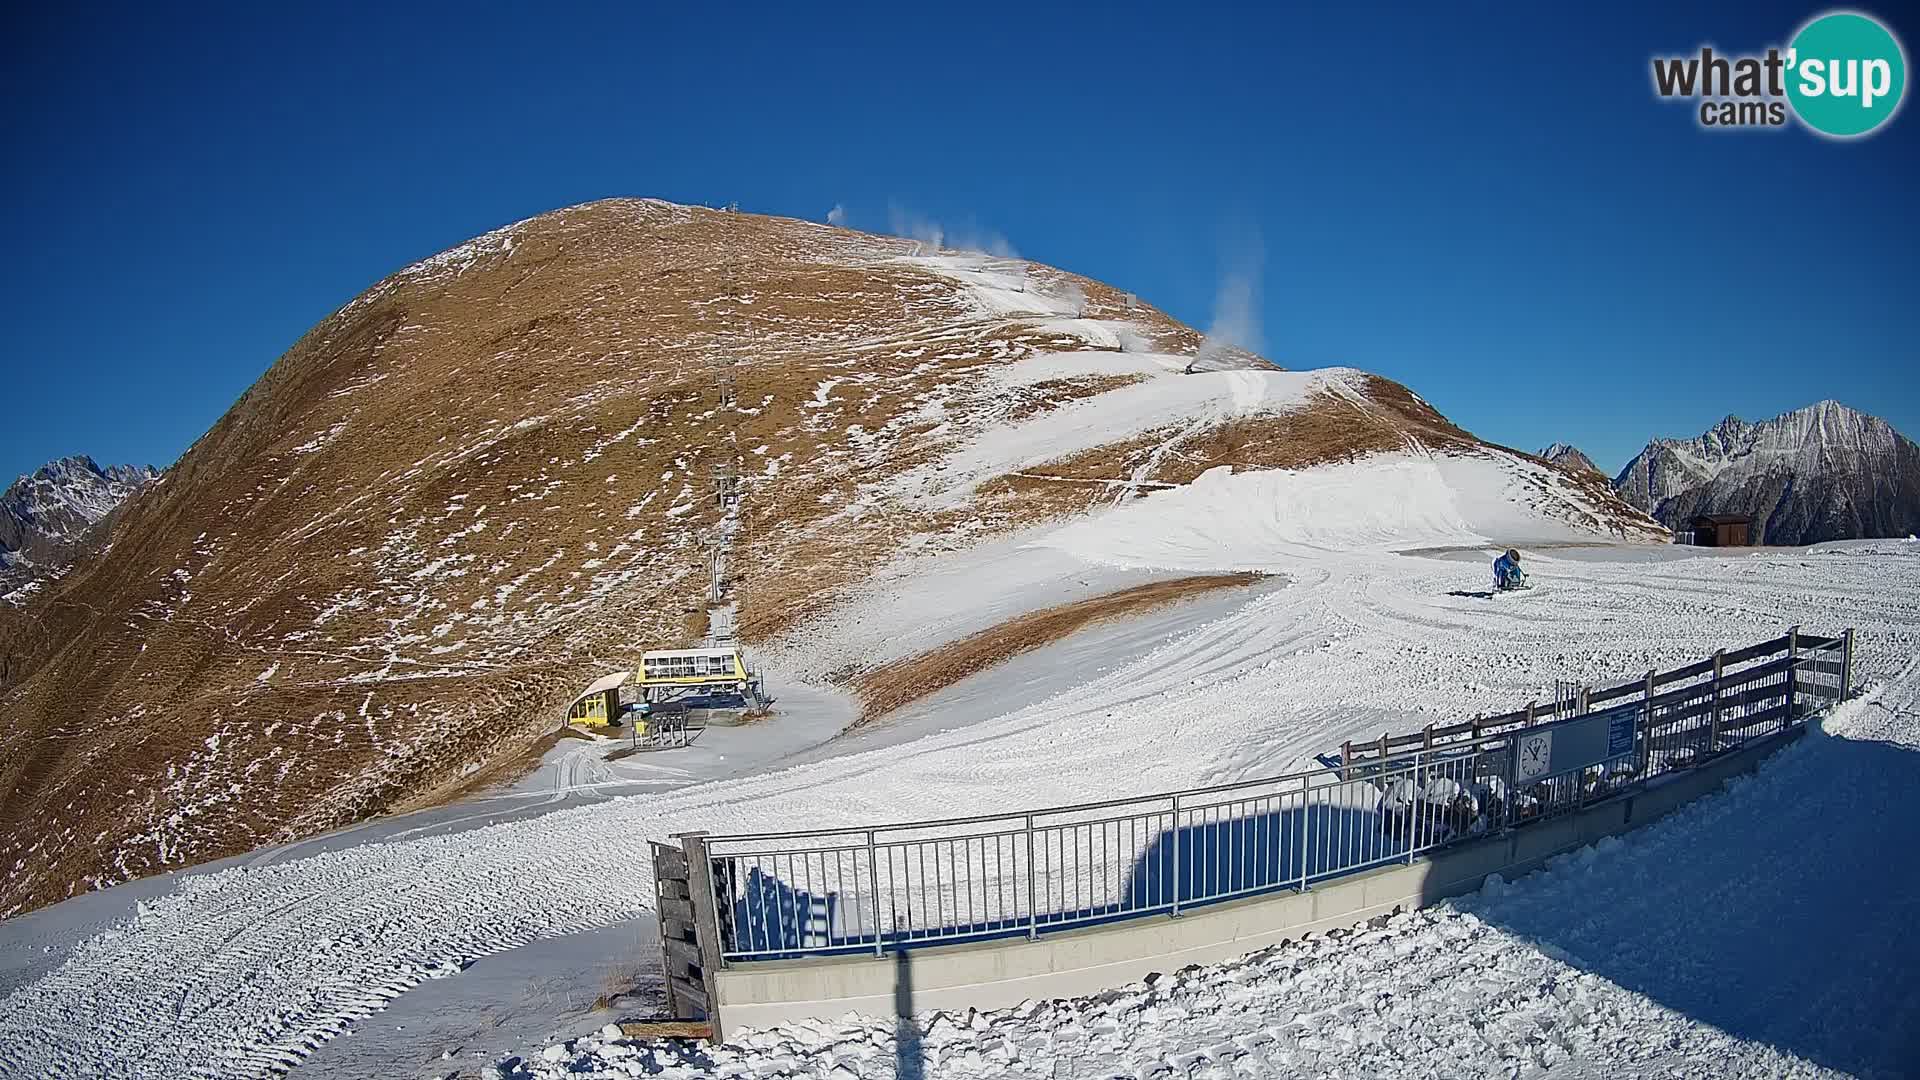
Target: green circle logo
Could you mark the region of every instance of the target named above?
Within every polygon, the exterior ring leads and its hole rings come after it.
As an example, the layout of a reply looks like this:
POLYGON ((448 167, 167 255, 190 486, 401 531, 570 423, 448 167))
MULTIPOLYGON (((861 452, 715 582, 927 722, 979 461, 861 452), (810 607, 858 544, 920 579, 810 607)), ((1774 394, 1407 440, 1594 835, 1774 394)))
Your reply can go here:
POLYGON ((1883 25, 1871 17, 1851 12, 1837 12, 1819 16, 1803 27, 1792 41, 1787 58, 1788 75, 1787 96, 1800 120, 1821 134, 1843 138, 1864 135, 1883 125, 1899 108, 1905 85, 1905 56, 1900 44, 1883 25))

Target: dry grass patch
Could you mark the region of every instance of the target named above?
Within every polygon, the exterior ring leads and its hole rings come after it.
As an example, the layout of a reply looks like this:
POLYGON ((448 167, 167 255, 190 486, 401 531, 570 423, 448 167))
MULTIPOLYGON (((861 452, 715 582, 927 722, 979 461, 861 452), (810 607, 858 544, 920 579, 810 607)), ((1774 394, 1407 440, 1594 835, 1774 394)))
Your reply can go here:
POLYGON ((1023 421, 1068 403, 1146 381, 1150 377, 1142 374, 1072 376, 1038 382, 1013 390, 1013 399, 1005 415, 1005 422, 1023 421))
POLYGON ((1022 615, 949 645, 883 666, 855 678, 854 687, 864 706, 857 725, 871 722, 903 706, 1018 655, 1062 639, 1091 624, 1145 612, 1208 591, 1252 584, 1264 576, 1254 573, 1192 576, 1135 587, 1022 615))

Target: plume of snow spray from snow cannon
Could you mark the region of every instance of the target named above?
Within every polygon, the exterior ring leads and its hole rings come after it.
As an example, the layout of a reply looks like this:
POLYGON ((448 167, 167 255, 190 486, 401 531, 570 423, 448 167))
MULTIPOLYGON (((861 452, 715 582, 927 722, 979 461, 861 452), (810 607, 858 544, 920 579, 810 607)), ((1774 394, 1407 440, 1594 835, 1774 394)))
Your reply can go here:
POLYGON ((1239 234, 1240 249, 1225 260, 1214 302, 1213 317, 1199 351, 1186 367, 1188 373, 1225 367, 1235 352, 1259 353, 1263 346, 1260 306, 1263 245, 1258 230, 1250 228, 1239 234))
POLYGON ((889 203, 889 232, 919 242, 932 253, 946 250, 975 252, 1003 259, 1019 259, 1019 253, 1004 234, 992 229, 983 229, 971 219, 951 228, 898 203, 889 203))
POLYGON ((1069 307, 1068 313, 1074 317, 1079 317, 1085 313, 1088 299, 1084 290, 1075 282, 1068 280, 1059 291, 1059 296, 1069 307))

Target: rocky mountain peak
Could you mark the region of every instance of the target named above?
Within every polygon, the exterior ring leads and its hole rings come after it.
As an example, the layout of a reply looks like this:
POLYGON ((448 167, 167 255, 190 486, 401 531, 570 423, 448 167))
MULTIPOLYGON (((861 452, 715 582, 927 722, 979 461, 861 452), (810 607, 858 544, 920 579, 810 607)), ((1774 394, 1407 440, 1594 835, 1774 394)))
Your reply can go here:
POLYGON ((119 465, 102 467, 87 455, 71 455, 55 459, 31 473, 21 475, 0 494, 0 596, 6 596, 57 570, 81 552, 94 529, 134 494, 157 479, 161 472, 148 465, 119 465))
POLYGON ((1564 468, 1599 474, 1600 470, 1590 458, 1577 448, 1564 442, 1556 442, 1538 452, 1537 457, 1564 468))
POLYGON ((1613 484, 1623 497, 1673 528, 1702 512, 1753 514, 1767 544, 1804 544, 1828 540, 1909 535, 1920 523, 1920 448, 1882 419, 1829 399, 1755 423, 1730 415, 1695 439, 1655 439, 1630 462, 1613 484))

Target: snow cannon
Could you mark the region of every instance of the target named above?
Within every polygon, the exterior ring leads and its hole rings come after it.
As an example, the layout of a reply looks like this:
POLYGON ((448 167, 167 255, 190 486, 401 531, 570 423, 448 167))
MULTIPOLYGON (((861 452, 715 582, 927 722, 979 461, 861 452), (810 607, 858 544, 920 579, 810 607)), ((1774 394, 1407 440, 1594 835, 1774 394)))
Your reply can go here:
POLYGON ((1518 550, 1510 549, 1494 562, 1494 587, 1496 592, 1516 591, 1531 588, 1530 582, 1521 566, 1521 558, 1518 550))

